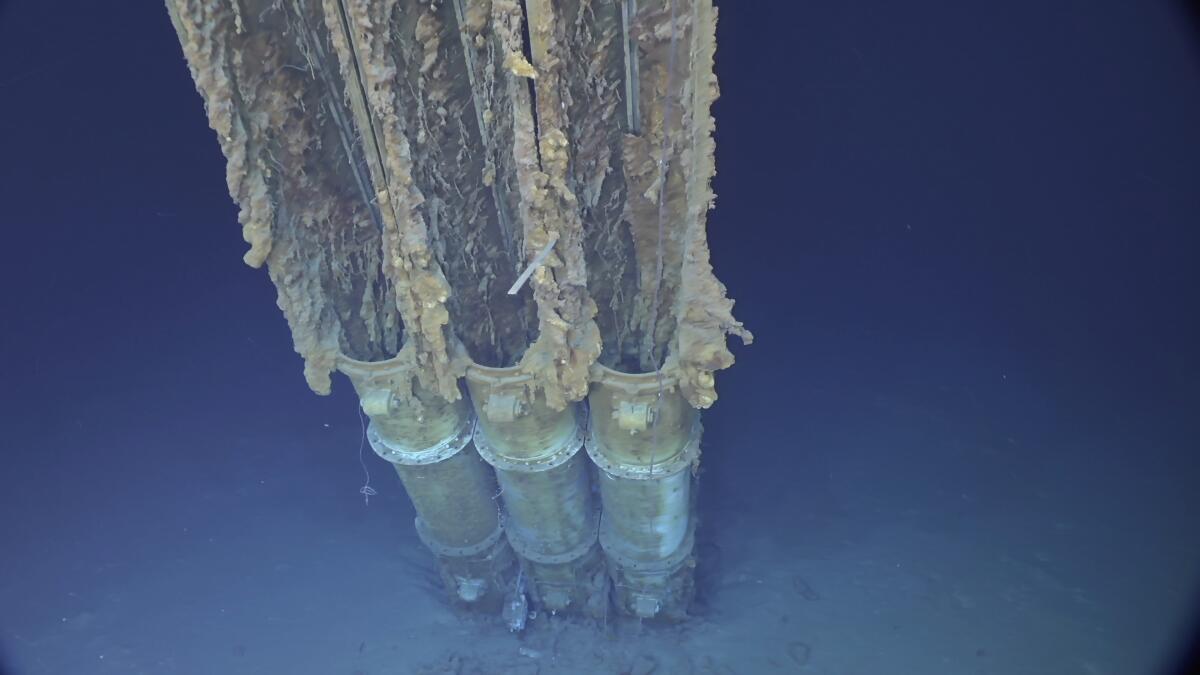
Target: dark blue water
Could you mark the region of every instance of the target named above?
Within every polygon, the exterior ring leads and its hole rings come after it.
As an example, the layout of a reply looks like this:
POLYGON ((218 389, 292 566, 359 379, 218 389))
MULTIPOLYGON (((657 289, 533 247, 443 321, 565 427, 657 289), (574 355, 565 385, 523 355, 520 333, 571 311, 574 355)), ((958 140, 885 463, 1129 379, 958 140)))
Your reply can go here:
POLYGON ((11 673, 367 673, 456 672, 939 673, 1120 675, 1165 672, 1188 641, 1199 592, 1200 271, 1200 52, 1194 15, 1172 2, 859 2, 720 4, 717 209, 709 221, 714 264, 756 340, 717 381, 721 400, 705 415, 699 616, 689 627, 608 634, 552 623, 524 637, 452 614, 431 577, 434 564, 411 531, 412 509, 386 464, 369 457, 378 496, 363 504, 356 398, 344 379, 327 399, 309 394, 266 274, 247 268, 221 157, 163 8, 154 2, 74 6, 12 1, 0 9, 0 317, 0 449, 0 645, 11 673))

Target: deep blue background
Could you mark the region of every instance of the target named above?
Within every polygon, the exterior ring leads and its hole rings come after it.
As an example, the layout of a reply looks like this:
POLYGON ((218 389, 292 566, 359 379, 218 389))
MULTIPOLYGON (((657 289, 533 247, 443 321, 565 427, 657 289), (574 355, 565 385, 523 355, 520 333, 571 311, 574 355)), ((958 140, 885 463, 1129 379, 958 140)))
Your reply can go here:
MULTIPOLYGON (((1145 461, 1195 484, 1200 403, 1200 264, 1200 58, 1193 19, 1181 3, 1108 1, 722 2, 718 57, 718 207, 709 220, 714 263, 757 341, 717 383, 724 397, 708 418, 711 431, 805 416, 789 385, 872 387, 892 380, 919 377, 967 384, 984 401, 1032 423, 1090 429, 1094 434, 1162 441, 1145 461), (1036 401, 1004 393, 1013 381, 1042 394, 1036 401)), ((333 401, 309 394, 266 273, 244 267, 236 212, 224 185, 224 163, 161 3, 140 1, 104 3, 9 2, 0 12, 0 413, 8 439, 26 439, 53 429, 77 429, 79 444, 50 457, 3 443, 3 469, 45 484, 46 504, 112 472, 144 472, 152 482, 180 480, 173 466, 100 441, 109 425, 165 424, 188 437, 217 425, 284 426, 298 416, 352 417, 349 386, 336 380, 333 401)))

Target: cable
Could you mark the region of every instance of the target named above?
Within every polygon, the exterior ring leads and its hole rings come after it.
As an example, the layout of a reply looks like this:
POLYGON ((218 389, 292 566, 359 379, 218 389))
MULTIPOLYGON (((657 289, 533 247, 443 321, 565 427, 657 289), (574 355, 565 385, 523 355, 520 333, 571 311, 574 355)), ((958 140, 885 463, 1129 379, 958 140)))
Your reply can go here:
POLYGON ((366 439, 366 426, 363 413, 361 407, 356 406, 360 423, 361 432, 360 443, 358 449, 358 460, 365 476, 365 482, 358 492, 364 496, 364 504, 369 506, 369 497, 377 494, 377 492, 370 484, 371 479, 369 471, 363 456, 363 451, 366 439))

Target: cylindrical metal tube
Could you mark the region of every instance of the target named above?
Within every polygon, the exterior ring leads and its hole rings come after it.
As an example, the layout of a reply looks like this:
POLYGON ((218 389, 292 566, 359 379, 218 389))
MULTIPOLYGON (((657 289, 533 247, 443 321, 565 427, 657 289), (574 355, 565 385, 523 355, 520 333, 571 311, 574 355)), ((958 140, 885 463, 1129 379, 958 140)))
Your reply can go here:
POLYGON ((529 557, 558 556, 578 548, 585 539, 595 540, 594 508, 587 473, 587 463, 582 454, 577 452, 562 464, 542 471, 531 472, 512 469, 497 468, 497 476, 508 517, 506 528, 509 538, 519 540, 518 548, 529 557))
POLYGON ((350 378, 370 419, 366 435, 373 450, 394 466, 416 510, 418 536, 439 558, 442 576, 454 600, 493 609, 503 604, 512 572, 512 556, 502 535, 499 510, 493 499, 497 490, 494 476, 472 446, 473 418, 466 400, 448 401, 411 383, 408 371, 398 360, 368 363, 342 358, 337 367, 350 378))
POLYGON ((654 373, 624 373, 593 364, 593 384, 587 397, 591 411, 590 428, 593 435, 604 443, 604 456, 612 462, 631 467, 643 467, 647 470, 670 462, 685 449, 699 415, 680 393, 675 378, 665 373, 661 375, 654 373), (659 399, 660 383, 663 397, 659 399))
POLYGON ((491 498, 497 490, 495 481, 490 470, 469 446, 471 436, 467 434, 459 437, 463 441, 458 450, 444 459, 428 464, 404 464, 375 437, 372 446, 382 455, 387 454, 399 476, 429 537, 448 547, 462 547, 477 544, 493 533, 499 526, 499 518, 496 506, 491 498))
POLYGON ((686 465, 669 474, 663 473, 653 479, 636 479, 611 474, 600 470, 598 479, 604 507, 604 530, 608 548, 619 547, 621 555, 635 560, 648 562, 665 559, 677 550, 687 535, 690 520, 689 513, 691 478, 686 465))
POLYGON ((599 540, 609 559, 619 610, 642 618, 684 618, 692 591, 692 468, 698 459, 700 428, 698 412, 687 404, 674 379, 665 373, 628 374, 595 365, 589 401, 591 422, 586 446, 589 455, 598 468, 603 512, 599 540))
POLYGON ((510 544, 527 566, 535 599, 547 610, 554 612, 573 608, 584 612, 600 603, 594 596, 605 591, 593 582, 603 562, 596 551, 598 514, 590 485, 587 463, 582 454, 583 432, 579 411, 572 405, 558 411, 548 406, 541 394, 528 390, 529 377, 518 373, 515 368, 492 368, 475 365, 468 367, 466 379, 478 417, 474 440, 481 456, 495 468, 507 517, 505 528, 510 544))

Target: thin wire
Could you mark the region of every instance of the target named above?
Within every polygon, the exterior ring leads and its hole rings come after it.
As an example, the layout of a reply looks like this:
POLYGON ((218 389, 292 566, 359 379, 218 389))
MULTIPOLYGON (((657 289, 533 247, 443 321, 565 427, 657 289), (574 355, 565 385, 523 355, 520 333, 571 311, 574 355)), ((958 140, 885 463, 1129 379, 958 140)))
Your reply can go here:
POLYGON ((365 482, 358 492, 364 496, 364 504, 369 506, 369 497, 377 494, 377 492, 370 484, 371 479, 369 471, 363 456, 363 451, 366 439, 366 426, 363 413, 361 407, 357 408, 361 431, 360 443, 358 449, 358 460, 365 476, 365 482))
POLYGON ((676 63, 677 30, 676 25, 676 0, 670 0, 670 24, 671 36, 668 60, 667 85, 664 98, 663 133, 659 160, 660 180, 658 195, 656 258, 656 281, 653 300, 650 333, 651 356, 655 367, 657 390, 652 422, 652 441, 650 469, 650 475, 653 476, 656 454, 659 438, 659 423, 661 403, 663 398, 662 364, 656 352, 657 342, 657 325, 661 301, 661 290, 664 274, 664 256, 663 245, 667 187, 670 165, 669 159, 670 143, 671 103, 674 82, 676 63))

